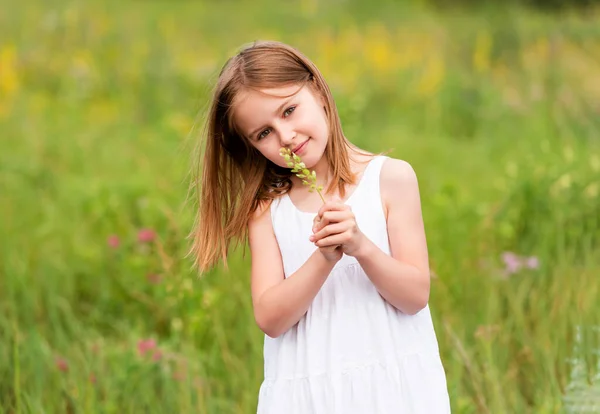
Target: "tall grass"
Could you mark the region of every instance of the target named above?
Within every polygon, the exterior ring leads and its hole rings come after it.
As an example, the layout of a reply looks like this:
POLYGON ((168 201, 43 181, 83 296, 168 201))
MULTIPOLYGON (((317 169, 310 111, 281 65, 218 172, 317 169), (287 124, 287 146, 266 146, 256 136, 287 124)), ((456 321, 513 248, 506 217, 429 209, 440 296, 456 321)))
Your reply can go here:
POLYGON ((563 409, 563 397, 569 389, 577 327, 588 333, 581 352, 587 385, 596 376, 600 339, 592 327, 600 325, 599 239, 600 15, 544 15, 518 8, 438 13, 422 5, 398 6, 388 3, 329 3, 304 0, 295 3, 209 2, 3 2, 0 17, 0 189, 0 412, 164 412, 253 413, 262 374, 262 335, 253 320, 249 289, 249 258, 235 251, 227 273, 221 267, 198 279, 190 268, 187 236, 193 218, 193 203, 185 203, 193 148, 210 90, 222 62, 242 44, 258 38, 278 39, 296 45, 315 61, 331 84, 348 138, 372 152, 392 148, 392 155, 410 161, 419 176, 433 274, 431 305, 454 413, 555 413, 563 409))

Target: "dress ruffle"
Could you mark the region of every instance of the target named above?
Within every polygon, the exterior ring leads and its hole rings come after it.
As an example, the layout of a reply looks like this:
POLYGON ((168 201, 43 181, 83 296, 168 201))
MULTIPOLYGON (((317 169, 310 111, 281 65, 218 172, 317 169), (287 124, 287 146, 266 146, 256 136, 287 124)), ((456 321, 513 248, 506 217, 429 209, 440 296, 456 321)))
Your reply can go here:
POLYGON ((441 363, 434 331, 428 307, 414 316, 404 314, 382 299, 357 262, 334 269, 304 317, 287 332, 277 338, 265 337, 265 379, 259 391, 259 414, 317 413, 330 414, 386 414, 390 413, 433 414, 449 412, 444 369, 441 363))
POLYGON ((420 354, 405 355, 397 364, 381 363, 372 363, 347 369, 343 371, 291 378, 266 378, 260 388, 259 397, 258 414, 444 414, 450 412, 444 372, 438 355, 420 354))

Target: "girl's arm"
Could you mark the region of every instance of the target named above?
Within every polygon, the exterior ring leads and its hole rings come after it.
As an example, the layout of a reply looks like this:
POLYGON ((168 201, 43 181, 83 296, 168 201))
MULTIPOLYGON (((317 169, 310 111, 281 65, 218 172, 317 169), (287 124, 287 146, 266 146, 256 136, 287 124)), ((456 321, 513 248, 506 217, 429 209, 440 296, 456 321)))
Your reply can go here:
POLYGON ((391 255, 387 255, 366 237, 355 256, 366 273, 383 297, 402 312, 409 314, 415 314, 427 305, 430 291, 430 278, 427 246, 421 207, 417 177, 410 164, 402 160, 390 159, 383 164, 380 178, 381 192, 387 205, 387 224, 391 255))
POLYGON ((380 178, 381 192, 387 206, 387 226, 391 255, 385 253, 362 233, 356 223, 354 215, 349 206, 338 201, 331 201, 322 206, 318 214, 320 221, 313 226, 313 234, 310 238, 319 248, 341 244, 344 253, 356 258, 365 272, 384 299, 403 312, 409 314, 415 314, 426 306, 429 298, 430 282, 427 247, 420 202, 419 190, 415 172, 407 162, 390 158, 383 165, 380 178))
POLYGON ((251 280, 251 286, 254 314, 257 325, 264 333, 273 338, 277 337, 287 331, 299 321, 306 312, 337 261, 327 258, 318 248, 297 271, 286 279, 284 275, 281 254, 273 231, 269 207, 262 205, 249 222, 249 243, 252 257, 251 280))

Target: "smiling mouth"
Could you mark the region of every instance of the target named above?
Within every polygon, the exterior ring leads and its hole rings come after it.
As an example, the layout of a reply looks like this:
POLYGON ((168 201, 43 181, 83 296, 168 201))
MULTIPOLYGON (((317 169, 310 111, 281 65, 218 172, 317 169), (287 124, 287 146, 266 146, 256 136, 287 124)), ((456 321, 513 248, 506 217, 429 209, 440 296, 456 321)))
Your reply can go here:
POLYGON ((308 141, 307 139, 306 141, 299 145, 291 151, 295 153, 296 152, 304 146, 308 141))

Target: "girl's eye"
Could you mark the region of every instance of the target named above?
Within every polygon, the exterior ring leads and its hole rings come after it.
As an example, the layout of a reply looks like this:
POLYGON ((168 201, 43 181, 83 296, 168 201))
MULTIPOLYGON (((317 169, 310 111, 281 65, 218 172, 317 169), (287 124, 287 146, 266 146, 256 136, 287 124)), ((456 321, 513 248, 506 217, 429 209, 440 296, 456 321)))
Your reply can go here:
POLYGON ((292 106, 290 107, 284 112, 284 116, 286 116, 286 117, 290 115, 296 108, 296 106, 292 106))
MULTIPOLYGON (((259 134, 257 135, 257 139, 260 140, 266 137, 270 132, 270 128, 268 128, 264 130, 259 134)), ((296 106, 291 106, 284 111, 284 117, 288 117, 296 108, 296 106)))
POLYGON ((259 134, 257 138, 259 139, 257 140, 259 140, 267 136, 270 131, 270 129, 266 128, 268 129, 266 129, 259 134))

